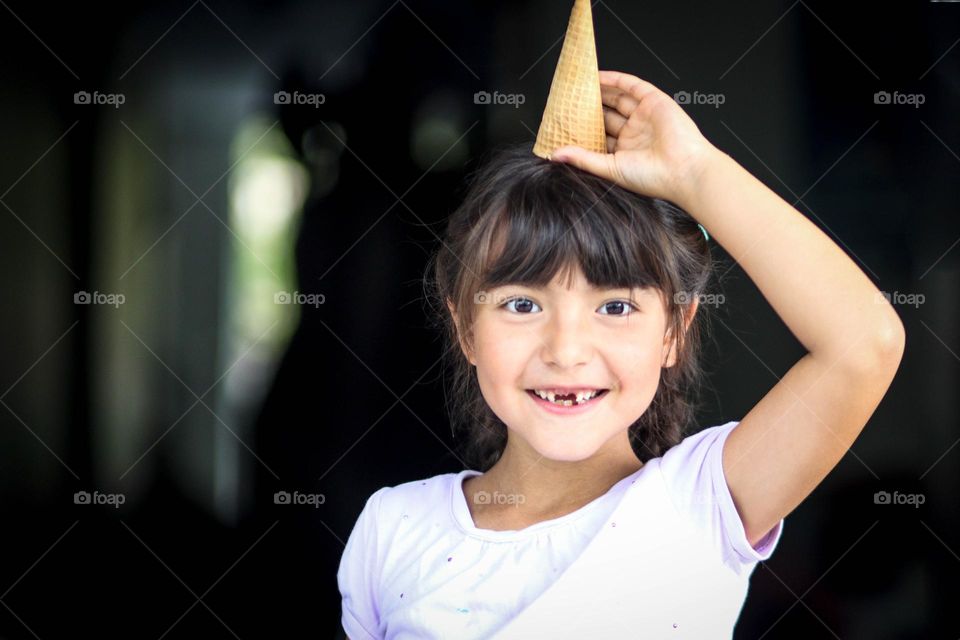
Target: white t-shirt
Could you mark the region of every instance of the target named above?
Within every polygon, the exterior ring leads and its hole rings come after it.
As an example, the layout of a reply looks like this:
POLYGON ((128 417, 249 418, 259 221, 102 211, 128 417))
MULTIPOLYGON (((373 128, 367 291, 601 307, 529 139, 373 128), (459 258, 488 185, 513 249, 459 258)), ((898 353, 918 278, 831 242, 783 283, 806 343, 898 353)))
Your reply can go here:
POLYGON ((585 637, 730 638, 747 593, 750 576, 758 561, 767 560, 781 538, 783 519, 755 547, 751 548, 722 472, 722 445, 738 420, 697 432, 615 484, 607 493, 572 513, 515 531, 479 530, 472 521, 462 486, 463 479, 481 473, 470 469, 380 489, 370 496, 347 541, 338 572, 343 627, 350 640, 433 638, 580 638, 585 637))

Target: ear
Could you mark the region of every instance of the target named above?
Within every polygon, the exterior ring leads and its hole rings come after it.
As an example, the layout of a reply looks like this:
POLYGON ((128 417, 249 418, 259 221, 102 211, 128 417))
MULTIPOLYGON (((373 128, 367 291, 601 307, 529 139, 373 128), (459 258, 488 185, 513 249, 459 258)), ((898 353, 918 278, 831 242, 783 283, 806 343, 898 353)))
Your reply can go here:
POLYGON ((457 313, 452 301, 448 298, 446 302, 448 309, 452 316, 458 339, 461 349, 465 356, 472 365, 476 366, 472 351, 466 343, 460 331, 459 316, 457 313))
MULTIPOLYGON (((664 340, 663 347, 664 360, 662 365, 665 369, 676 365, 676 350, 677 343, 671 327, 666 333, 664 340)), ((688 306, 685 312, 684 323, 684 333, 685 335, 698 309, 699 299, 695 298, 688 306)))

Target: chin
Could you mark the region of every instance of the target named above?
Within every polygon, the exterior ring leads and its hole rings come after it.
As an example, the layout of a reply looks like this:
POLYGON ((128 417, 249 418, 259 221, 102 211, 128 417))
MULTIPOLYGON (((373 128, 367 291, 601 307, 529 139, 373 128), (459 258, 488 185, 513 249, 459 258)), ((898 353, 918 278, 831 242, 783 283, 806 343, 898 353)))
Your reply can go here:
POLYGON ((589 459, 598 453, 603 444, 603 440, 590 438, 589 439, 573 438, 569 440, 554 437, 541 442, 537 438, 527 439, 530 446, 540 455, 549 460, 559 462, 578 462, 589 459))
POLYGON ((598 450, 593 450, 588 452, 578 452, 574 453, 569 451, 559 452, 549 452, 541 451, 540 453, 544 458, 553 462, 558 462, 575 463, 584 461, 590 459, 598 450))

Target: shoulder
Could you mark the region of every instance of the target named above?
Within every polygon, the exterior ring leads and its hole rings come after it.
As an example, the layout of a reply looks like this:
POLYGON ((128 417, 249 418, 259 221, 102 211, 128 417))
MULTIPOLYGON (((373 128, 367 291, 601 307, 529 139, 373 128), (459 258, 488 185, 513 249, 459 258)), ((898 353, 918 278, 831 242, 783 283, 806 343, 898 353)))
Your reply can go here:
POLYGON ((715 455, 720 453, 724 441, 731 431, 738 425, 740 421, 731 421, 720 425, 708 427, 685 437, 681 442, 672 447, 662 456, 661 467, 664 471, 676 473, 685 470, 691 470, 703 465, 711 454, 715 455))
POLYGON ((369 516, 373 517, 383 526, 406 516, 423 515, 428 512, 445 507, 450 498, 452 487, 459 473, 447 473, 406 482, 392 486, 385 486, 373 493, 368 500, 365 510, 370 509, 369 516))
POLYGON ((706 428, 683 439, 663 456, 660 466, 669 497, 684 519, 709 538, 716 548, 720 549, 724 559, 730 566, 737 567, 769 559, 784 527, 782 519, 755 547, 750 544, 740 515, 733 500, 723 467, 723 448, 728 437, 740 421, 731 421, 724 424, 706 428))
POLYGON ((397 542, 397 533, 401 526, 422 522, 444 506, 449 498, 450 487, 457 474, 451 473, 380 488, 368 497, 353 527, 344 552, 345 558, 360 553, 359 549, 365 549, 362 553, 382 561, 382 555, 387 552, 387 546, 397 542))
POLYGON ((689 514, 691 510, 708 509, 717 502, 717 494, 723 492, 722 452, 725 439, 740 421, 732 421, 719 425, 705 428, 686 437, 663 455, 658 464, 661 476, 671 499, 679 511, 689 514))

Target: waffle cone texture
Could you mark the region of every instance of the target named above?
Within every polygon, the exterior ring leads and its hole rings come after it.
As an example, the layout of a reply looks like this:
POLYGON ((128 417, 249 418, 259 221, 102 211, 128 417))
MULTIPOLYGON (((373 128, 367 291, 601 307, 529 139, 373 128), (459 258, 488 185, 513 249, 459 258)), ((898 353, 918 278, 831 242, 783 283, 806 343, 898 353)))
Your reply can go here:
POLYGON ((547 159, 559 148, 569 145, 575 145, 595 152, 606 153, 606 139, 591 5, 589 0, 575 0, 562 49, 552 82, 533 152, 537 156, 547 159))

